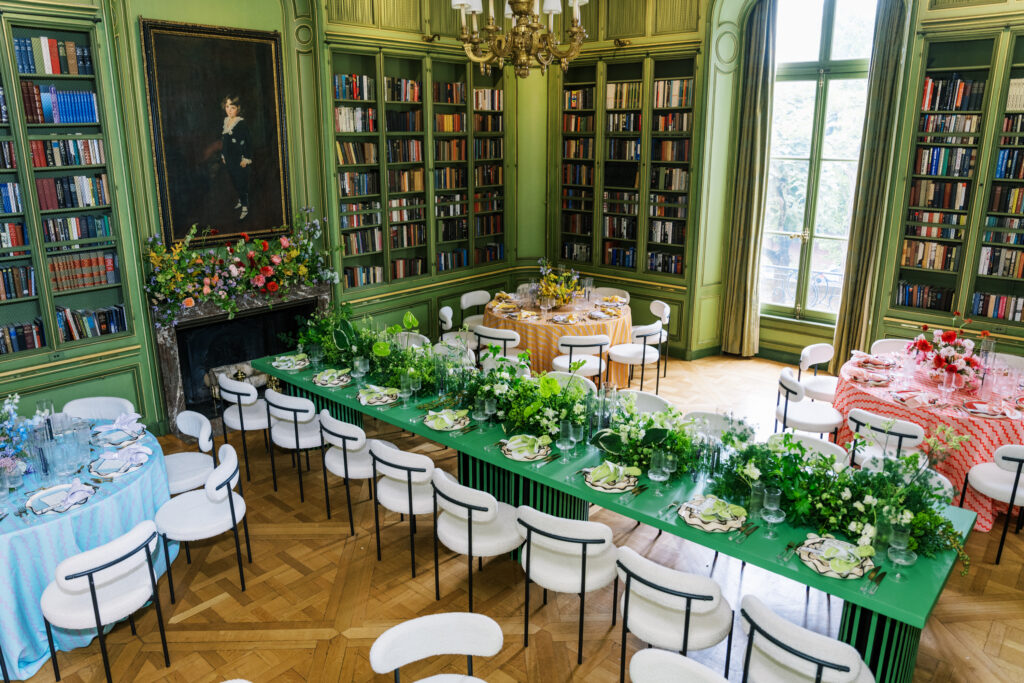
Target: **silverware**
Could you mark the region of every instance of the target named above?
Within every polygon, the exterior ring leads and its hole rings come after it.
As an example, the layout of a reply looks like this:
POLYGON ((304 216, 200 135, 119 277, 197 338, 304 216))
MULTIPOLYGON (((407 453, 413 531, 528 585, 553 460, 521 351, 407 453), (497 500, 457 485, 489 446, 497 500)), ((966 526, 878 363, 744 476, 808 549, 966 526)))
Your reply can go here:
POLYGON ((874 595, 877 591, 881 583, 887 575, 887 572, 883 571, 874 578, 874 584, 867 592, 868 595, 874 595))
POLYGON ((738 544, 741 544, 751 536, 756 530, 760 528, 760 525, 755 525, 742 532, 740 536, 734 541, 738 544))
POLYGON ((740 527, 729 534, 729 540, 734 540, 748 528, 753 525, 752 521, 746 522, 740 527))
POLYGON ((621 501, 622 505, 629 506, 635 500, 637 495, 641 493, 647 489, 647 485, 639 485, 633 489, 628 492, 628 497, 621 501))
POLYGON ((797 542, 791 542, 787 544, 785 549, 777 555, 777 560, 781 562, 786 561, 786 556, 791 550, 795 549, 797 542))
POLYGON ((667 505, 662 508, 659 512, 659 516, 663 516, 667 514, 671 509, 680 507, 683 502, 681 501, 673 501, 667 505))
POLYGON ((867 593, 868 588, 873 585, 876 576, 880 570, 880 566, 875 566, 866 576, 867 581, 862 584, 860 588, 860 592, 867 593))
POLYGON ((558 459, 559 455, 557 454, 552 454, 540 460, 535 463, 533 467, 538 469, 558 459))

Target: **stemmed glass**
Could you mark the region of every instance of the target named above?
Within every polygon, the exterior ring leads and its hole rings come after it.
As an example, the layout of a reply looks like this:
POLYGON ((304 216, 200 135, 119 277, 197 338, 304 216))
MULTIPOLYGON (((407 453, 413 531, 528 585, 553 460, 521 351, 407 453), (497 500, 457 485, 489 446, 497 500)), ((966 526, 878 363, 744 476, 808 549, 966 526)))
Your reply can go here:
MULTIPOLYGON (((582 425, 578 425, 571 422, 572 421, 563 421, 563 425, 568 422, 568 436, 567 440, 570 445, 568 450, 573 453, 574 458, 577 444, 583 439, 583 429, 582 425)), ((565 476, 564 481, 571 482, 575 476, 574 473, 570 473, 565 476)))
POLYGON ((324 354, 322 347, 316 343, 309 346, 308 355, 312 369, 316 374, 322 370, 322 365, 324 354))
MULTIPOLYGON (((664 451, 664 458, 662 462, 662 468, 667 475, 666 480, 670 478, 678 470, 678 459, 676 454, 669 451, 664 451)), ((665 486, 665 482, 662 482, 659 488, 663 490, 665 486)))
POLYGON ((409 399, 412 394, 411 378, 409 374, 402 374, 399 379, 399 390, 398 394, 402 401, 402 408, 408 408, 409 399))
POLYGON ((497 410, 497 398, 487 398, 485 402, 485 411, 488 421, 491 421, 492 417, 496 414, 497 410))
POLYGON ((554 299, 551 297, 540 297, 539 302, 539 307, 542 313, 543 319, 548 320, 548 313, 554 306, 554 299))
POLYGON ((559 460, 560 464, 569 464, 569 454, 574 445, 572 438, 572 424, 570 420, 561 420, 558 438, 556 442, 556 446, 559 450, 562 456, 559 460))
POLYGON ((486 399, 480 395, 475 401, 475 406, 472 418, 480 422, 486 421, 488 417, 486 411, 486 399))
POLYGON ((414 397, 418 394, 422 387, 422 376, 417 372, 415 373, 410 373, 410 386, 412 390, 412 394, 414 397))
POLYGON ((916 362, 913 356, 907 355, 902 358, 900 382, 901 386, 908 389, 910 386, 911 380, 916 370, 916 362))
POLYGON ((945 403, 950 403, 952 395, 956 388, 957 373, 946 371, 943 376, 941 390, 942 395, 945 403))
POLYGON ((360 356, 355 358, 354 357, 352 375, 356 380, 358 389, 363 387, 363 380, 369 369, 369 362, 367 358, 360 356))
POLYGON ((909 566, 915 563, 917 559, 917 554, 908 548, 909 542, 910 532, 909 528, 903 527, 894 527, 889 541, 888 558, 898 567, 892 579, 897 582, 905 580, 906 577, 900 573, 900 567, 909 566))
POLYGON ((777 488, 772 487, 765 490, 764 505, 760 513, 763 520, 768 524, 768 528, 763 538, 772 539, 778 537, 773 526, 785 520, 786 516, 786 512, 780 509, 781 497, 781 490, 777 488))
POLYGON ((665 469, 666 459, 666 452, 661 450, 656 450, 652 455, 648 473, 648 477, 651 481, 660 484, 655 488, 654 495, 661 498, 664 494, 662 489, 665 481, 669 479, 669 472, 665 469))

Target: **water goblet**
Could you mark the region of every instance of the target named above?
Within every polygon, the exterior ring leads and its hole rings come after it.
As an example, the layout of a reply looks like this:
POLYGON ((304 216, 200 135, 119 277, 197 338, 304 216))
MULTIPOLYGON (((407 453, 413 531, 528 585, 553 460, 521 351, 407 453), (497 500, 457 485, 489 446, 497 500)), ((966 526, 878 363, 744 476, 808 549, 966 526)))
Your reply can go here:
POLYGON ((585 425, 581 423, 579 424, 572 424, 570 433, 572 441, 574 442, 574 452, 576 447, 585 440, 585 425))
POLYGON ((648 472, 648 477, 651 481, 660 484, 655 488, 654 495, 661 498, 664 494, 662 490, 664 482, 668 480, 669 474, 665 468, 665 460, 666 462, 665 452, 661 450, 656 450, 652 454, 648 472))
POLYGON ((786 519, 786 512, 778 508, 771 509, 765 507, 761 512, 762 519, 767 523, 768 527, 764 535, 765 539, 775 539, 777 534, 774 528, 775 524, 780 523, 786 519))
MULTIPOLYGON (((666 473, 668 479, 678 470, 678 458, 676 454, 669 451, 665 451, 662 464, 662 468, 666 473)), ((662 482, 658 489, 664 490, 665 486, 665 482, 662 482)))
POLYGON ((560 464, 569 464, 569 453, 575 443, 571 440, 572 430, 572 424, 570 420, 561 420, 558 438, 556 442, 556 446, 559 450, 562 456, 559 460, 560 464))
POLYGON ((311 344, 307 354, 309 358, 311 367, 314 373, 319 373, 322 369, 322 364, 324 356, 323 348, 317 344, 311 344))
POLYGON ((493 417, 497 412, 497 398, 487 398, 485 402, 485 410, 487 417, 488 421, 491 421, 493 417))
POLYGON ((554 299, 551 297, 540 297, 539 302, 539 307, 542 313, 542 318, 546 320, 549 319, 548 313, 554 306, 554 299))
POLYGON ((36 415, 44 417, 52 415, 55 411, 53 401, 49 399, 43 399, 36 402, 36 415))
POLYGON ((367 358, 360 356, 353 359, 353 363, 352 376, 356 379, 357 387, 361 388, 363 385, 363 380, 369 369, 369 362, 367 358))
POLYGON ((409 397, 412 395, 411 378, 407 373, 400 376, 398 396, 402 399, 402 408, 408 408, 409 397))
POLYGON ((957 372, 946 371, 943 375, 941 388, 941 392, 943 399, 946 403, 949 403, 952 395, 956 388, 957 376, 957 372))
POLYGON ((487 420, 486 405, 486 400, 483 396, 478 396, 475 401, 474 411, 472 415, 473 419, 481 422, 487 420))
POLYGON ((897 567, 896 573, 892 576, 893 581, 901 582, 906 578, 900 571, 901 567, 909 566, 915 563, 917 559, 917 554, 908 548, 910 532, 909 528, 903 527, 894 527, 889 544, 888 557, 897 567))
POLYGON ((900 385, 905 388, 909 388, 912 379, 916 371, 917 364, 914 358, 908 355, 903 357, 900 368, 900 385))

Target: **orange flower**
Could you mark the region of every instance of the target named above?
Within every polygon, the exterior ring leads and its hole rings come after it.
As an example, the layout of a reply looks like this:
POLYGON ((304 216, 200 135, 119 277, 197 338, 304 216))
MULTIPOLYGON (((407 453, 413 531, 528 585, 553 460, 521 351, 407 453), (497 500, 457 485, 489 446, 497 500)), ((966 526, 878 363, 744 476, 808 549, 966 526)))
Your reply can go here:
POLYGON ((191 297, 187 297, 182 302, 184 307, 189 308, 190 308, 195 306, 195 302, 193 298, 191 297))
POLYGON ((979 334, 980 337, 985 338, 989 337, 991 333, 987 330, 981 330, 979 334))

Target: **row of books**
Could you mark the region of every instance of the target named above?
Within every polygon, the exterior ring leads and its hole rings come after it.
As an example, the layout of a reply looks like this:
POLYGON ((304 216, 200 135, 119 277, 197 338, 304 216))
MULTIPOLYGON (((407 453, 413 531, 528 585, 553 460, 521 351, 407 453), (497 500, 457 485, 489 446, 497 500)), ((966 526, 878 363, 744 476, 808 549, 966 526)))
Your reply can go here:
POLYGON ((592 255, 592 249, 591 244, 587 242, 565 241, 562 245, 561 254, 563 259, 586 262, 591 261, 592 255))
POLYGON ((978 275, 1020 278, 1024 277, 1024 251, 1011 248, 984 246, 980 249, 978 275))
MULTIPOLYGON (((29 244, 26 231, 23 223, 13 222, 0 222, 0 248, 4 248, 15 247, 29 244)), ((26 254, 28 252, 17 252, 13 253, 4 253, 0 255, 6 257, 26 254)))
POLYGON ((110 205, 110 199, 106 172, 88 177, 84 175, 34 178, 40 210, 52 210, 110 205))
POLYGON ((435 216, 440 217, 451 217, 465 215, 467 211, 468 195, 460 192, 451 193, 447 192, 435 197, 435 216))
POLYGON ((567 233, 588 236, 593 234, 593 216, 581 213, 567 213, 562 215, 562 230, 567 233))
POLYGON ((1006 107, 1007 112, 1017 112, 1024 111, 1024 78, 1011 78, 1009 82, 1006 107))
POLYGON ((648 234, 648 238, 649 242, 664 244, 684 245, 686 236, 686 225, 670 221, 655 220, 650 222, 648 234))
POLYGON ((689 162, 691 148, 690 139, 676 140, 662 140, 654 139, 652 142, 652 159, 656 161, 672 161, 689 162))
POLYGON ((422 162, 424 160, 423 151, 423 142, 419 139, 392 139, 386 141, 386 158, 388 163, 422 162))
POLYGON ((9 114, 5 91, 1 85, 0 88, 0 123, 6 124, 9 123, 9 114))
POLYGON ((503 114, 499 113, 495 114, 486 114, 476 113, 474 116, 474 130, 479 133, 489 132, 490 133, 503 132, 503 114))
POLYGON ((434 117, 435 122, 434 127, 435 132, 456 133, 466 132, 466 114, 461 113, 449 113, 435 114, 434 117))
POLYGON ((1024 132, 1024 113, 1008 113, 1004 115, 1002 130, 1004 132, 1024 132))
POLYGON ((626 82, 622 83, 608 83, 606 86, 606 109, 637 109, 642 107, 641 97, 642 85, 640 82, 626 82))
POLYGON ((1024 296, 1016 296, 992 293, 976 292, 973 296, 972 300, 971 315, 975 316, 1014 321, 1020 322, 1024 321, 1024 296))
POLYGON ((898 282, 896 296, 896 305, 933 310, 948 311, 952 310, 955 292, 952 288, 934 285, 915 283, 902 280, 898 282))
POLYGON ((445 242, 468 239, 468 221, 464 218, 450 218, 445 220, 440 221, 438 227, 438 238, 440 242, 445 242))
POLYGON ((453 139, 449 140, 435 140, 435 160, 443 162, 458 161, 467 161, 467 147, 465 139, 453 139))
POLYGON ((919 118, 918 132, 931 133, 974 133, 979 131, 981 119, 979 114, 922 114, 919 118))
POLYGON ((687 112, 678 112, 667 114, 657 114, 652 117, 652 131, 657 132, 689 133, 692 127, 693 115, 687 112))
POLYGON ((20 266, 11 266, 0 268, 0 301, 4 301, 27 297, 32 297, 37 295, 35 272, 33 265, 24 265, 20 266))
POLYGON ((919 225, 908 225, 905 228, 905 236, 938 238, 949 239, 960 239, 960 228, 919 225))
POLYGON ((377 126, 376 109, 372 107, 348 106, 338 106, 334 108, 335 122, 335 132, 340 133, 353 133, 374 132, 378 130, 377 126))
POLYGON ((421 257, 409 258, 392 259, 391 264, 391 273, 392 279, 399 279, 427 274, 428 270, 426 259, 421 257))
POLYGON ((392 223, 397 222, 418 221, 426 218, 426 211, 422 204, 422 198, 416 197, 402 197, 388 200, 388 218, 392 223))
POLYGON ((30 149, 33 167, 55 167, 81 165, 97 165, 106 163, 103 139, 91 138, 90 139, 30 140, 30 149))
POLYGON ((604 236, 610 238, 616 239, 633 240, 637 239, 637 219, 634 217, 616 216, 604 216, 604 236))
POLYGON ((422 99, 422 91, 420 82, 415 80, 402 78, 390 77, 385 77, 384 81, 385 91, 385 99, 389 102, 420 102, 422 99))
POLYGON ((921 104, 921 109, 925 111, 937 110, 958 111, 981 110, 986 84, 986 80, 965 79, 955 72, 947 77, 936 77, 926 76, 923 89, 921 104))
POLYGON ((391 227, 390 232, 390 248, 401 248, 422 246, 426 244, 427 240, 426 228, 422 225, 414 224, 405 224, 391 227))
POLYGON ((20 192, 20 185, 16 182, 2 182, 0 185, 0 207, 4 213, 22 213, 23 207, 20 192))
POLYGON ((609 200, 608 194, 622 194, 620 193, 610 193, 606 192, 603 207, 604 212, 610 214, 627 214, 631 216, 637 216, 639 212, 639 207, 636 201, 623 201, 609 200))
POLYGON ((123 304, 92 310, 75 310, 60 306, 56 307, 57 323, 61 341, 69 341, 100 336, 127 331, 127 323, 123 304))
POLYGON ((94 71, 90 46, 73 42, 40 36, 13 38, 17 69, 20 74, 49 74, 92 75, 94 71))
POLYGON ((468 173, 466 167, 445 167, 434 170, 435 187, 439 189, 460 189, 468 186, 468 173))
POLYGON ((983 242, 1018 245, 1024 245, 1024 232, 985 231, 982 235, 983 242))
POLYGON ((5 169, 16 169, 16 157, 13 141, 4 141, 0 143, 0 168, 5 169))
POLYGON ((442 251, 437 254, 437 263, 439 272, 464 267, 469 265, 469 251, 465 248, 458 248, 448 251, 442 251))
POLYGON ((384 282, 384 268, 381 266, 347 266, 343 268, 343 274, 345 286, 349 288, 384 282))
POLYGON ((504 155, 504 142, 503 138, 478 138, 474 140, 474 153, 476 159, 501 159, 504 155))
POLYGON ((1014 149, 1000 149, 997 155, 997 166, 995 172, 995 178, 1024 179, 1024 149, 1018 148, 1014 149))
POLYGON ((901 266, 947 271, 957 270, 961 253, 961 245, 914 240, 904 240, 900 262, 901 266))
POLYGON ((614 138, 608 140, 608 159, 612 160, 635 161, 639 161, 641 154, 641 145, 640 140, 614 138))
POLYGON ((686 192, 689 188, 689 181, 690 175, 688 169, 667 167, 657 167, 652 169, 651 174, 651 189, 672 191, 677 192, 686 192))
POLYGON ((563 188, 562 195, 562 208, 577 211, 593 211, 594 205, 592 192, 590 190, 574 188, 563 188))
POLYGON ((456 104, 460 105, 465 103, 467 88, 465 83, 461 82, 435 82, 433 84, 433 100, 435 103, 456 104))
POLYGON ((609 113, 607 119, 609 132, 640 132, 642 124, 642 114, 634 112, 624 112, 620 113, 609 113))
POLYGON ((422 167, 413 169, 392 169, 387 171, 388 186, 389 190, 395 192, 402 192, 423 191, 425 188, 425 171, 422 167))
POLYGON ((28 123, 82 124, 98 124, 98 109, 95 93, 90 91, 70 90, 58 90, 55 85, 37 85, 30 81, 22 81, 21 86, 24 109, 28 123))
POLYGON ((656 80, 653 85, 654 95, 654 108, 665 108, 692 107, 693 103, 694 83, 694 78, 683 78, 677 79, 656 80))
POLYGON ((486 214, 475 217, 475 236, 479 237, 484 236, 492 236, 504 233, 503 222, 503 216, 500 214, 486 214))
POLYGON ((475 248, 476 264, 480 264, 503 260, 505 255, 505 247, 503 243, 489 243, 475 248))
MULTIPOLYGON (((47 218, 42 221, 43 234, 45 242, 59 242, 112 236, 110 215, 93 215, 47 218)), ((66 250, 78 249, 79 245, 74 244, 61 247, 66 250)), ((47 250, 53 251, 53 247, 47 250)))
POLYGON ((581 114, 571 114, 565 113, 563 116, 563 132, 594 132, 594 116, 591 114, 579 115, 581 114))
POLYGON ((503 166, 500 164, 485 164, 477 166, 474 170, 474 181, 477 186, 490 185, 500 185, 504 183, 503 172, 503 166))
POLYGON ((915 222, 935 224, 965 226, 967 223, 967 216, 963 214, 938 211, 928 211, 916 209, 909 209, 907 215, 907 220, 911 222, 915 222))
POLYGON ((0 324, 0 354, 8 354, 42 347, 46 345, 41 318, 36 318, 32 321, 0 324))
POLYGON ((478 214, 493 212, 499 212, 504 210, 504 195, 500 192, 486 192, 482 193, 474 193, 473 211, 478 214))
POLYGON ((563 91, 563 110, 593 110, 595 105, 594 90, 591 86, 590 88, 568 88, 563 91))
POLYGON ((659 218, 673 220, 685 221, 688 216, 688 205, 684 202, 679 204, 651 204, 649 214, 653 218, 659 218))
POLYGON ((340 229, 344 230, 349 229, 380 225, 382 222, 382 213, 359 213, 347 215, 343 213, 340 217, 340 229))
POLYGON ((636 268, 636 247, 630 247, 626 248, 614 246, 614 244, 606 242, 604 248, 604 265, 628 268, 636 268))
POLYGON ((1020 187, 1013 187, 997 184, 995 184, 992 189, 988 210, 1003 213, 1012 213, 1017 214, 1024 213, 1024 188, 1020 187))
POLYGON ((378 163, 376 143, 370 142, 344 142, 336 140, 335 144, 337 158, 339 165, 378 163))
POLYGON ((358 255, 364 253, 383 251, 383 233, 381 228, 366 230, 359 230, 347 233, 342 236, 346 255, 358 255))
POLYGON ((966 210, 970 191, 969 183, 961 181, 947 181, 924 179, 916 179, 911 182, 909 197, 909 205, 915 207, 939 208, 957 210, 966 210))
POLYGON ((380 180, 378 172, 343 172, 338 174, 339 192, 342 197, 367 195, 380 193, 380 180))
POLYGON ((572 164, 562 164, 562 182, 566 184, 583 185, 592 185, 594 180, 594 170, 593 166, 583 164, 576 163, 572 164))
POLYGON ((418 109, 413 111, 389 111, 385 112, 387 131, 394 132, 423 132, 423 120, 422 111, 418 109))
POLYGON ((594 156, 594 138, 568 138, 563 140, 563 157, 569 159, 592 160, 594 156))
POLYGON ((648 271, 655 272, 683 275, 685 264, 685 256, 682 254, 666 252, 653 251, 648 253, 648 271))
POLYGON ((497 89, 479 89, 474 89, 473 96, 473 109, 481 111, 503 111, 503 90, 497 89))
POLYGON ((937 147, 919 146, 916 151, 915 172, 924 175, 970 177, 974 170, 976 154, 976 148, 956 147, 937 147))
POLYGON ((117 253, 110 251, 93 251, 82 254, 59 254, 50 256, 47 260, 50 280, 53 290, 60 292, 120 282, 117 253))
POLYGON ((367 75, 351 74, 335 74, 333 77, 334 99, 344 99, 372 101, 376 100, 375 79, 367 75))

